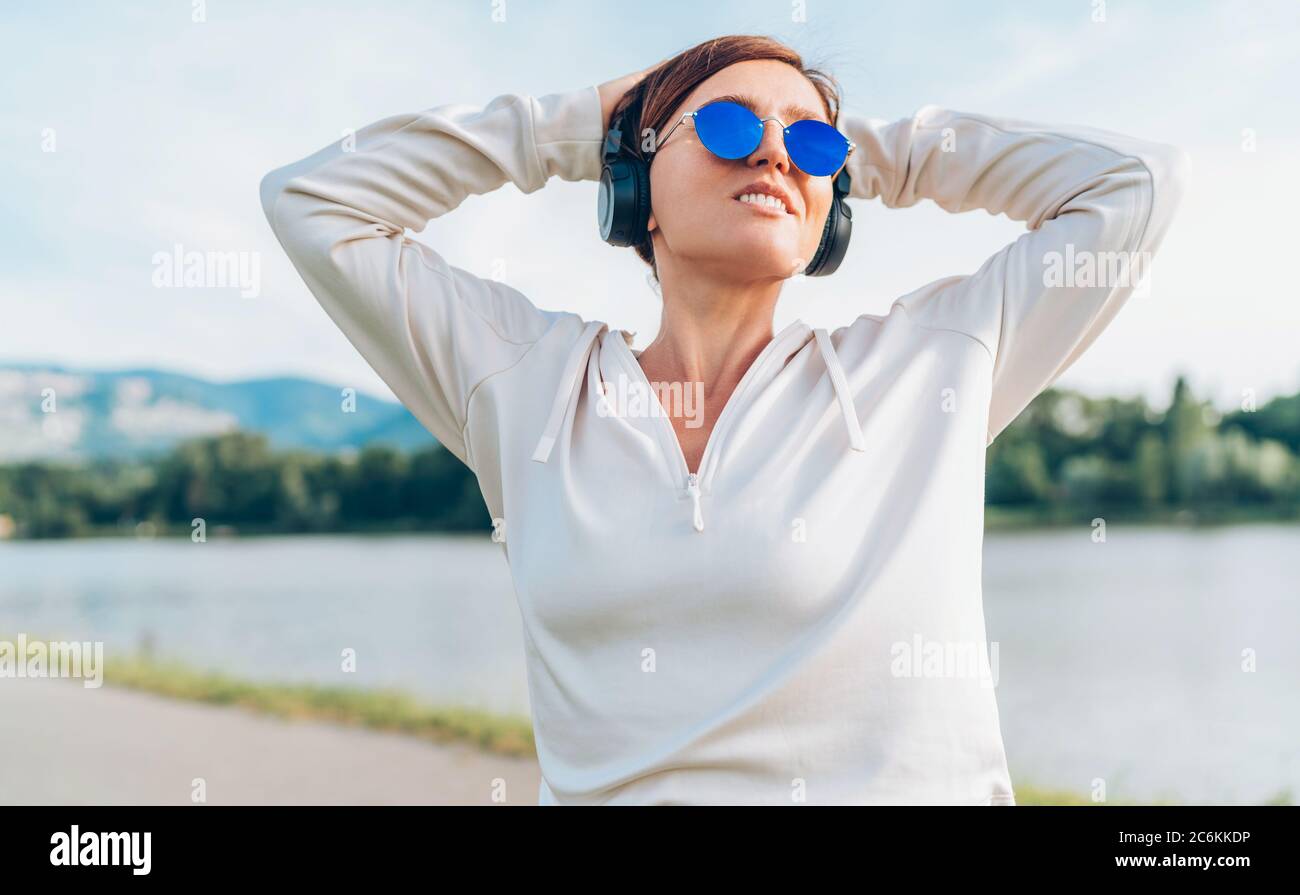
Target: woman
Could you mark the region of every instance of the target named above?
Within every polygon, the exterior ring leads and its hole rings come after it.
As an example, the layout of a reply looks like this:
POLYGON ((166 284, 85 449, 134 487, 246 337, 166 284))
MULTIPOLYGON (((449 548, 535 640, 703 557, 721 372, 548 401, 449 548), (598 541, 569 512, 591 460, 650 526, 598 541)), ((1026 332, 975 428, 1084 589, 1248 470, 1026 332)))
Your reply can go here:
POLYGON ((524 626, 529 689, 542 777, 540 803, 909 803, 1014 804, 991 682, 980 591, 985 446, 1089 346, 1132 292, 1132 285, 1049 273, 1061 258, 1149 257, 1163 238, 1182 191, 1188 163, 1180 150, 1096 130, 1033 124, 930 107, 894 123, 839 113, 835 86, 787 47, 761 36, 715 39, 649 69, 602 85, 537 97, 508 93, 482 106, 450 104, 383 120, 263 179, 262 203, 281 244, 323 307, 410 410, 475 474, 504 543, 524 626), (530 194, 552 178, 598 181, 606 131, 616 113, 624 115, 622 153, 649 162, 651 207, 635 249, 653 266, 663 299, 661 331, 641 353, 630 349, 630 334, 564 311, 541 310, 508 284, 477 277, 403 234, 508 181, 530 194), (829 333, 796 321, 773 335, 772 316, 783 283, 816 255, 841 172, 851 176, 851 197, 903 208, 926 198, 953 213, 979 208, 1026 222, 1029 231, 969 275, 944 278, 898 298, 884 315, 865 314, 829 333), (703 414, 631 411, 609 398, 624 385, 702 387, 703 414), (840 146, 820 126, 820 162, 789 126, 797 119, 838 126, 840 146), (761 125, 729 107, 700 112, 723 96, 753 106, 761 125))

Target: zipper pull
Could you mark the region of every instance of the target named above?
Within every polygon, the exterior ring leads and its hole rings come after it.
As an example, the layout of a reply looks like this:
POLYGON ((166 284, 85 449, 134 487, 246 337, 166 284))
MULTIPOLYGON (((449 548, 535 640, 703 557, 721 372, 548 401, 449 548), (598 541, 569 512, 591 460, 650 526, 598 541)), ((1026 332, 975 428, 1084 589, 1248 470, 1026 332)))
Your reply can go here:
POLYGON ((688 473, 686 491, 693 498, 694 512, 694 526, 697 531, 704 531, 704 526, 700 501, 700 493, 699 482, 697 473, 688 473))

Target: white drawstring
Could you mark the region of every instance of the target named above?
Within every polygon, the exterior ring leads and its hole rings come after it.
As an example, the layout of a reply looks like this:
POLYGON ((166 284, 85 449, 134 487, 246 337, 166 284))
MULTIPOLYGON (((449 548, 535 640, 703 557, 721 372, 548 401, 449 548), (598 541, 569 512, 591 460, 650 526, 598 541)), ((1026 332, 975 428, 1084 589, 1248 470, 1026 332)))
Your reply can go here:
POLYGON ((813 330, 841 409, 852 448, 857 451, 866 451, 865 437, 862 433, 845 375, 832 346, 828 333, 825 329, 819 328, 813 330))
POLYGON ((571 352, 561 377, 546 426, 532 456, 532 460, 543 463, 547 462, 562 425, 580 376, 587 364, 588 356, 596 338, 607 325, 600 321, 591 321, 586 326, 576 345, 571 352))

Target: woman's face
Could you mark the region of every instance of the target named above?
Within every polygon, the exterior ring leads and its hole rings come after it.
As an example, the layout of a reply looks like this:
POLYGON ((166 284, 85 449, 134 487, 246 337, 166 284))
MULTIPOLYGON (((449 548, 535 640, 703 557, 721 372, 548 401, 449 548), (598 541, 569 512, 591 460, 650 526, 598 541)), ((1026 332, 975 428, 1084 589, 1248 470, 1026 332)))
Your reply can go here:
MULTIPOLYGON (((661 280, 688 268, 731 282, 783 279, 801 271, 817 249, 832 199, 832 177, 807 175, 793 165, 786 152, 780 125, 767 121, 760 146, 747 157, 728 161, 714 155, 701 144, 690 121, 679 125, 654 155, 650 168, 652 211, 648 221, 661 280), (737 200, 755 180, 774 186, 788 197, 786 213, 778 214, 737 200)), ((786 124, 810 116, 829 123, 820 94, 810 81, 791 66, 774 60, 753 60, 731 65, 702 82, 680 105, 664 130, 664 134, 687 113, 722 95, 733 94, 754 98, 760 118, 776 117, 786 124), (799 106, 812 114, 791 115, 788 106, 799 106)))

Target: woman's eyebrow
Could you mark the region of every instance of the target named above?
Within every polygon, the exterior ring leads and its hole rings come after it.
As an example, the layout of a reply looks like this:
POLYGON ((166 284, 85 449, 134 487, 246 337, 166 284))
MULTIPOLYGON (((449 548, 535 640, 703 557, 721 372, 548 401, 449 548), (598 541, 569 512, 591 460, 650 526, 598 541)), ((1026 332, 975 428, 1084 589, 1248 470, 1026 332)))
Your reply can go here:
MULTIPOLYGON (((797 104, 788 104, 781 111, 782 116, 787 119, 786 123, 791 123, 796 120, 813 119, 825 122, 826 118, 825 114, 811 111, 804 107, 797 104)), ((728 101, 741 105, 753 112, 760 117, 762 116, 758 109, 758 103, 753 97, 741 94, 726 94, 714 98, 708 102, 728 101)))

